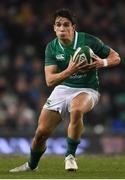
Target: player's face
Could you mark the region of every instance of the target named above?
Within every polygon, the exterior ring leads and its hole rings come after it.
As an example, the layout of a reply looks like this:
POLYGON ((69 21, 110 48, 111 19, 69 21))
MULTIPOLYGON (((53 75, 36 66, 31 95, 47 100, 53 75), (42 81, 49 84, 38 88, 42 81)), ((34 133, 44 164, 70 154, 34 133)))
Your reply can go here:
POLYGON ((57 36, 61 41, 65 41, 67 40, 72 41, 74 36, 75 26, 76 25, 73 25, 69 19, 62 17, 57 17, 55 21, 54 27, 54 31, 55 31, 57 36))

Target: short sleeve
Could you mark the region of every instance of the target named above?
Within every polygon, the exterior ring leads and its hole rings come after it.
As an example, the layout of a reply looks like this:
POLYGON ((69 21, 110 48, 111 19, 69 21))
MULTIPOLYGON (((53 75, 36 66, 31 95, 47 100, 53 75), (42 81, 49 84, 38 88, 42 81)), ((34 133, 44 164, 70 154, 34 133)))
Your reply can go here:
POLYGON ((53 65, 57 65, 56 59, 54 55, 54 51, 50 42, 46 47, 45 52, 45 66, 53 65))

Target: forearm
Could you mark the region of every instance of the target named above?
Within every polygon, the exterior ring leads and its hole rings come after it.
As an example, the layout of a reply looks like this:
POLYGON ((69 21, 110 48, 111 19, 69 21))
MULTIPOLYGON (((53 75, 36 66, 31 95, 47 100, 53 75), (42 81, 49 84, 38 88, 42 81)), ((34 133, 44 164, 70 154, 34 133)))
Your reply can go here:
POLYGON ((120 63, 120 57, 118 53, 111 49, 110 52, 110 53, 106 59, 101 59, 100 57, 96 56, 95 55, 94 63, 91 65, 90 65, 89 69, 98 69, 102 68, 115 66, 120 63))
POLYGON ((59 84, 69 77, 71 74, 71 72, 66 69, 65 70, 59 73, 54 73, 50 75, 52 76, 46 77, 46 80, 47 86, 51 87, 52 86, 58 85, 59 84))
POLYGON ((103 63, 104 67, 111 67, 116 65, 120 63, 120 57, 118 53, 113 50, 112 50, 108 57, 107 58, 103 60, 103 63))

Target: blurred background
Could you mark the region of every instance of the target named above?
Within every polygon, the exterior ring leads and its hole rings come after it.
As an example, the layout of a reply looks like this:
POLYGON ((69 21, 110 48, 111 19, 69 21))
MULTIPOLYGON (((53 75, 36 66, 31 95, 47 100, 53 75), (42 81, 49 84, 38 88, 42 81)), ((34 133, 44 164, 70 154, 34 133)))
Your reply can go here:
MULTIPOLYGON (((84 121, 85 125, 85 133, 81 140, 77 153, 82 154, 92 153, 93 154, 125 154, 125 70, 125 35, 125 1, 123 0, 116 1, 110 0, 57 0, 5 0, 0 2, 0 153, 21 153, 25 154, 29 153, 31 140, 37 126, 38 117, 41 109, 44 103, 52 90, 46 86, 44 75, 44 53, 46 44, 54 38, 52 16, 55 11, 56 10, 63 7, 71 9, 76 14, 77 18, 78 31, 83 31, 97 36, 119 53, 121 57, 122 61, 117 67, 109 68, 104 70, 100 70, 100 90, 102 95, 100 101, 93 111, 87 114, 84 121)), ((51 153, 60 154, 65 153, 66 142, 65 141, 67 125, 65 122, 62 122, 48 141, 48 148, 46 153, 51 154, 51 153)))

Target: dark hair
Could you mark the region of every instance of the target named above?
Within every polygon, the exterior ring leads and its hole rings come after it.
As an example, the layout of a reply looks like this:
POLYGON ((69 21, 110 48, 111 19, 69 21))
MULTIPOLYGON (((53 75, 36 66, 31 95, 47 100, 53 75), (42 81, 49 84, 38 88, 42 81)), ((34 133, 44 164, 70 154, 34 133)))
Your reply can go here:
POLYGON ((76 24, 76 16, 68 9, 63 8, 58 10, 57 10, 54 15, 54 24, 56 19, 58 17, 64 17, 70 20, 73 25, 76 24))

